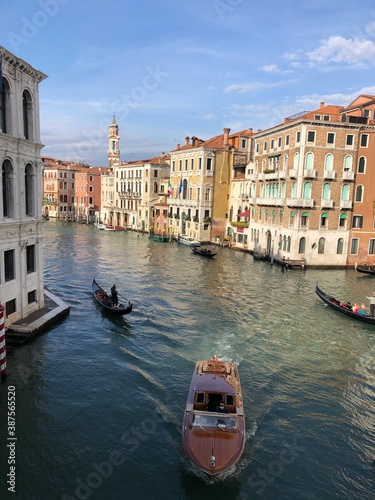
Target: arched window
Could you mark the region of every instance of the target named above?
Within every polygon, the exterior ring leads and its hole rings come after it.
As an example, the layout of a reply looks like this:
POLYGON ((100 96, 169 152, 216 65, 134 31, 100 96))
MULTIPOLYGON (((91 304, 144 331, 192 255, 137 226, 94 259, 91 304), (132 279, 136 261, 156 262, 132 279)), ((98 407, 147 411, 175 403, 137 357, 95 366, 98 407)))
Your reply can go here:
POLYGON ((26 216, 35 216, 35 176, 33 168, 31 164, 27 164, 25 168, 25 212, 26 216))
POLYGON ((311 199, 311 183, 307 182, 306 182, 303 187, 303 198, 306 199, 311 199))
POLYGON ((306 154, 305 163, 305 169, 310 170, 312 170, 314 166, 314 156, 312 152, 310 152, 306 154))
POLYGON ((343 238, 339 238, 337 242, 337 254, 343 254, 344 248, 344 240, 343 238))
POLYGON ((348 184, 344 184, 342 187, 341 192, 341 200, 344 201, 348 201, 349 199, 350 189, 348 184))
POLYGON ((292 237, 288 236, 287 243, 287 252, 290 252, 291 246, 291 238, 292 237))
POLYGON ((184 178, 182 189, 183 189, 182 193, 182 197, 183 199, 187 199, 187 191, 188 181, 185 179, 184 178))
POLYGON ((33 119, 32 106, 33 108, 31 96, 28 90, 25 90, 22 95, 22 100, 23 122, 23 130, 25 139, 32 140, 33 138, 33 122, 32 117, 33 119))
POLYGON ((3 76, 2 81, 2 85, 0 85, 0 131, 3 133, 11 133, 10 126, 11 112, 10 105, 11 107, 10 91, 10 87, 8 81, 3 76))
POLYGON ((320 227, 325 228, 323 227, 327 227, 327 222, 328 216, 327 218, 327 213, 321 213, 320 220, 320 227))
POLYGON ((324 239, 323 237, 319 239, 318 248, 318 254, 324 254, 325 252, 325 237, 324 239))
POLYGON ((64 203, 67 203, 68 199, 67 201, 67 195, 64 195, 64 203))
POLYGON ((302 237, 299 242, 299 248, 298 253, 302 254, 305 253, 306 243, 306 238, 304 237, 302 237))
POLYGON ((366 167, 366 157, 363 156, 359 158, 358 167, 358 173, 365 173, 366 167))
POLYGON ((291 189, 291 198, 296 198, 297 196, 297 184, 295 180, 292 184, 291 189))
POLYGON ((154 183, 154 192, 155 194, 158 193, 158 184, 156 180, 154 183))
POLYGON ((148 191, 148 184, 146 180, 145 185, 145 193, 149 192, 148 191))
POLYGON ((351 171, 352 167, 352 156, 348 155, 344 158, 344 171, 351 171))
POLYGON ((297 151, 294 156, 293 168, 296 169, 298 169, 299 163, 299 154, 297 151))
POLYGON ((325 158, 324 169, 326 171, 332 171, 333 169, 333 155, 331 154, 327 154, 325 158))
POLYGON ((14 173, 12 165, 9 160, 5 160, 2 165, 2 184, 3 206, 3 217, 14 217, 14 173))
POLYGON ((279 236, 278 249, 281 250, 282 248, 282 235, 280 234, 279 236))
POLYGON ((308 214, 307 212, 303 212, 301 216, 301 225, 302 227, 306 227, 308 222, 308 214))
POLYGON ((341 228, 345 228, 346 224, 346 215, 347 214, 343 213, 340 215, 339 222, 339 227, 341 228))
POLYGON ((284 234, 283 241, 283 250, 286 251, 287 241, 286 237, 284 234))
POLYGON ((357 202, 361 202, 363 201, 363 197, 364 191, 363 185, 359 185, 356 187, 355 200, 357 202))
POLYGON ((322 199, 325 200, 330 200, 330 185, 329 183, 325 183, 323 186, 322 193, 322 199))
POLYGON ((63 196, 61 193, 60 198, 60 202, 63 203, 63 196))

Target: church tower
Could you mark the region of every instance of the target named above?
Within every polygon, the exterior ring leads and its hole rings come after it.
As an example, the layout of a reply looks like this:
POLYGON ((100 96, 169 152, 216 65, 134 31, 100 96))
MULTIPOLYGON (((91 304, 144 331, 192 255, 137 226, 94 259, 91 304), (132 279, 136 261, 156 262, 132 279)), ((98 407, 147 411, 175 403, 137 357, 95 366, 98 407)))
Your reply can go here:
POLYGON ((115 115, 113 117, 109 130, 108 141, 109 139, 108 158, 108 167, 111 168, 115 164, 120 163, 119 136, 119 128, 116 122, 115 115))

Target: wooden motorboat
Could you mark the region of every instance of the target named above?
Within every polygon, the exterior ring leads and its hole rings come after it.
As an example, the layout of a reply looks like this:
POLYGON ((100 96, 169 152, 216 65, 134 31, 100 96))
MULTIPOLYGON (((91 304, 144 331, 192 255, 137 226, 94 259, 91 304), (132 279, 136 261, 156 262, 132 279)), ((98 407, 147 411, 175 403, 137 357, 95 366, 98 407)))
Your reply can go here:
POLYGON ((122 315, 129 314, 132 310, 132 304, 130 301, 126 301, 126 304, 118 303, 117 307, 112 305, 112 300, 111 296, 106 293, 98 284, 94 277, 92 284, 92 292, 95 298, 100 305, 106 310, 114 314, 118 315, 122 315))
POLYGON ((203 248, 196 247, 192 247, 192 251, 194 254, 202 256, 208 258, 213 258, 217 253, 212 251, 211 249, 205 247, 203 248))
POLYGON ((366 274, 371 275, 375 275, 375 266, 358 266, 356 262, 355 264, 355 268, 357 272, 366 274))
POLYGON ((108 231, 125 231, 125 227, 121 226, 106 225, 104 229, 108 231))
POLYGON ((356 312, 353 311, 352 306, 349 302, 345 303, 341 302, 335 298, 329 295, 324 292, 316 285, 316 292, 318 296, 322 299, 325 304, 337 311, 357 320, 375 325, 375 319, 365 312, 362 311, 356 312))
POLYGON ((245 444, 245 420, 240 382, 237 366, 230 362, 219 360, 215 357, 211 360, 201 360, 196 363, 190 386, 183 421, 182 437, 184 448, 190 460, 201 470, 210 476, 215 476, 231 468, 240 458, 243 452, 245 444), (221 401, 225 404, 224 409, 220 408, 221 401))
POLYGON ((201 245, 201 243, 197 240, 187 235, 181 234, 180 236, 179 234, 178 241, 179 243, 185 245, 192 247, 200 247, 201 245))

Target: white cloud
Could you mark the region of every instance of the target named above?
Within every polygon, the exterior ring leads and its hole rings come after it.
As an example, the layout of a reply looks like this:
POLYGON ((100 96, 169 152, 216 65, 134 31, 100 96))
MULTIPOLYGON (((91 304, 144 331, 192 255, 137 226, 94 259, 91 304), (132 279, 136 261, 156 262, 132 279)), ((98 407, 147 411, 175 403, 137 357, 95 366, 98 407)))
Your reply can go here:
POLYGON ((288 81, 264 82, 250 82, 242 84, 234 84, 227 86, 224 90, 225 93, 234 92, 241 93, 245 93, 259 90, 279 87, 293 82, 293 79, 288 81))
POLYGON ((353 66, 374 65, 375 61, 375 45, 372 41, 360 38, 347 39, 341 36, 332 36, 327 39, 322 40, 320 46, 314 50, 305 54, 312 65, 320 64, 324 65, 333 64, 337 64, 353 66))
POLYGON ((276 64, 271 64, 269 65, 265 65, 260 68, 261 71, 263 71, 271 73, 276 72, 276 73, 280 72, 280 70, 276 64))

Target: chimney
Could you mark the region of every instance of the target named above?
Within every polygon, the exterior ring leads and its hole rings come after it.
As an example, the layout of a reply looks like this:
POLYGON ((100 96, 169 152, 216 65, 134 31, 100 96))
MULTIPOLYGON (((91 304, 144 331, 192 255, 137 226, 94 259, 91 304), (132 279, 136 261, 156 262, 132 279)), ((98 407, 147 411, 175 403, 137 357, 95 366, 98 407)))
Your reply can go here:
POLYGON ((175 149, 179 150, 180 148, 180 144, 177 144, 177 148, 175 149))
POLYGON ((225 128, 223 129, 224 133, 223 146, 226 147, 228 146, 228 138, 230 130, 230 128, 225 128))
POLYGON ((322 108, 326 105, 325 104, 324 102, 320 102, 320 108, 322 108))
POLYGON ((186 136, 185 139, 185 145, 189 145, 189 142, 190 140, 189 136, 186 136))

